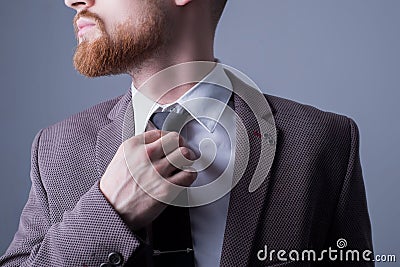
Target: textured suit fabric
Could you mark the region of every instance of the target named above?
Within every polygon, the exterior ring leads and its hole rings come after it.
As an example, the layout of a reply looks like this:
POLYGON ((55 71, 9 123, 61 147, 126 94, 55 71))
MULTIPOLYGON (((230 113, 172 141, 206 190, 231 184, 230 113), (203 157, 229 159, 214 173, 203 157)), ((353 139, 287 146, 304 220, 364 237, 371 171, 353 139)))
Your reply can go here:
MULTIPOLYGON (((372 250, 371 231, 359 158, 359 141, 357 125, 349 118, 274 96, 265 96, 273 112, 278 133, 276 155, 270 172, 265 174, 266 179, 254 193, 248 193, 248 186, 260 153, 260 137, 254 133, 259 129, 254 116, 244 101, 235 95, 234 100, 235 110, 244 121, 249 137, 251 156, 243 177, 232 191, 221 258, 221 266, 348 266, 373 266, 373 263, 319 262, 279 262, 275 260, 258 261, 256 253, 266 245, 271 249, 297 250, 312 249, 319 251, 329 247, 336 248, 336 239, 345 238, 350 249, 372 250)), ((31 177, 32 185, 28 201, 22 213, 19 228, 9 248, 0 259, 1 266, 98 266, 106 261, 110 252, 118 252, 122 257, 125 266, 144 266, 144 258, 149 255, 148 248, 138 235, 130 230, 101 193, 98 182, 125 136, 133 136, 134 130, 124 128, 124 121, 133 121, 133 111, 129 112, 131 96, 130 91, 123 96, 100 104, 40 131, 35 138, 32 147, 31 177)), ((236 81, 234 86, 246 88, 245 84, 236 81)))

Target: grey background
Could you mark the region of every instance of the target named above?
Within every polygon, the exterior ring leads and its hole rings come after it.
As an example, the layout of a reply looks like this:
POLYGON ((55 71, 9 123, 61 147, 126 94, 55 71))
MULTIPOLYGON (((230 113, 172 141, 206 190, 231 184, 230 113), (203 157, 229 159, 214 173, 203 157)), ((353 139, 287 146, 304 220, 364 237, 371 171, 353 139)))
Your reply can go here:
MULTIPOLYGON (((399 229, 400 221, 398 188, 400 184, 400 176, 397 169, 399 162, 399 139, 400 133, 399 118, 400 52, 400 0, 260 0, 236 1, 230 0, 220 25, 216 41, 216 56, 224 63, 232 66, 249 75, 265 92, 313 105, 321 109, 348 115, 359 124, 361 139, 361 157, 372 225, 375 250, 377 254, 396 254, 400 262, 400 240, 399 229)), ((47 0, 23 1, 17 0, 4 3, 0 10, 1 37, 0 52, 0 113, 1 119, 0 146, 2 150, 0 164, 0 255, 4 252, 17 228, 20 213, 26 200, 30 186, 29 174, 30 148, 33 137, 38 130, 105 99, 122 94, 130 87, 130 78, 125 76, 91 79, 84 78, 76 73, 71 62, 75 41, 71 24, 74 12, 65 7, 62 1, 47 0)), ((376 266, 393 266, 396 264, 382 263, 376 266)))

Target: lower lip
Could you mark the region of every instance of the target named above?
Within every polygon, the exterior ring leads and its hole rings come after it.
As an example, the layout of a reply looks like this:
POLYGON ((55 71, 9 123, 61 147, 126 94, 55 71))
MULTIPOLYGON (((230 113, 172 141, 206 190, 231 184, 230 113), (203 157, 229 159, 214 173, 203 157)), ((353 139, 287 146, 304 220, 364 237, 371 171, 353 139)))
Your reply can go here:
POLYGON ((95 26, 95 24, 91 25, 88 25, 82 28, 78 31, 78 37, 82 37, 86 32, 95 26))

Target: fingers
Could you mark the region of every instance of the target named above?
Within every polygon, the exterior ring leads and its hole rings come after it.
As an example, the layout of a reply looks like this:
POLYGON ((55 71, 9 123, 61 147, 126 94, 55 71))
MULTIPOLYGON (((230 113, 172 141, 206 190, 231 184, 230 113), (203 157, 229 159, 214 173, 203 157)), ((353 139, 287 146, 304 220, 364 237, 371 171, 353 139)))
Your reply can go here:
POLYGON ((188 167, 192 165, 193 164, 196 157, 195 153, 190 149, 186 147, 179 147, 179 148, 175 150, 171 153, 167 155, 164 159, 170 163, 170 165, 177 167, 175 168, 183 169, 184 167, 188 167))
POLYGON ((152 143, 161 138, 163 132, 159 130, 155 129, 155 130, 148 131, 143 133, 145 145, 146 144, 152 143))
POLYGON ((187 187, 189 186, 196 180, 197 176, 197 172, 192 168, 189 167, 185 169, 187 170, 181 171, 168 178, 169 181, 174 184, 187 187))
POLYGON ((174 172, 180 171, 185 168, 183 167, 188 167, 192 165, 193 161, 196 157, 195 153, 190 149, 186 147, 178 147, 180 148, 176 149, 165 157, 161 159, 156 163, 154 164, 156 169, 163 177, 167 177, 171 176, 174 172))
MULTIPOLYGON (((145 145, 145 149, 153 167, 162 177, 168 178, 172 178, 182 185, 189 184, 190 185, 195 176, 191 171, 189 173, 182 171, 183 167, 188 167, 192 165, 197 155, 190 149, 184 146, 186 143, 184 139, 176 132, 168 132, 157 130, 152 130, 147 132, 143 133, 142 138, 144 138, 145 145), (182 172, 182 174, 176 175, 182 172)), ((132 148, 137 145, 139 145, 140 140, 138 138, 132 140, 132 148)))
POLYGON ((154 161, 160 159, 174 151, 180 146, 182 146, 185 142, 184 140, 178 133, 174 132, 162 132, 162 136, 158 139, 151 143, 147 143, 146 146, 146 150, 149 157, 151 161, 154 161))

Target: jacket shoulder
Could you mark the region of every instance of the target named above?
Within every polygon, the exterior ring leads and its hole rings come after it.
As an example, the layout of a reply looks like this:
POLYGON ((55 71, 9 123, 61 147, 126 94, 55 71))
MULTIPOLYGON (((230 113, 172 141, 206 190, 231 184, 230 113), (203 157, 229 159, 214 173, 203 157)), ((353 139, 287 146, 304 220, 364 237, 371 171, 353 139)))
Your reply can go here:
POLYGON ((107 100, 77 113, 71 116, 44 129, 46 131, 54 131, 59 133, 59 131, 77 129, 75 130, 83 129, 87 130, 92 127, 94 131, 95 130, 103 125, 108 122, 109 122, 108 115, 121 98, 123 96, 119 96, 112 99, 107 100))
POLYGON ((291 100, 280 97, 264 94, 274 113, 276 118, 284 122, 290 123, 294 123, 299 126, 322 125, 326 127, 333 126, 348 125, 351 119, 344 115, 326 111, 324 111, 313 106, 301 103, 291 100))
POLYGON ((347 149, 353 140, 351 139, 358 139, 358 130, 357 126, 353 120, 344 115, 321 110, 315 107, 276 96, 266 95, 265 96, 274 114, 275 123, 278 130, 284 135, 285 139, 293 140, 298 143, 321 146, 328 150, 334 146, 338 146, 347 149))
POLYGON ((118 103, 123 96, 119 96, 97 104, 87 109, 70 116, 65 119, 47 127, 42 130, 40 136, 40 140, 39 144, 41 146, 56 148, 76 146, 80 143, 86 143, 90 140, 95 140, 98 132, 103 126, 111 122, 108 115, 118 103))

